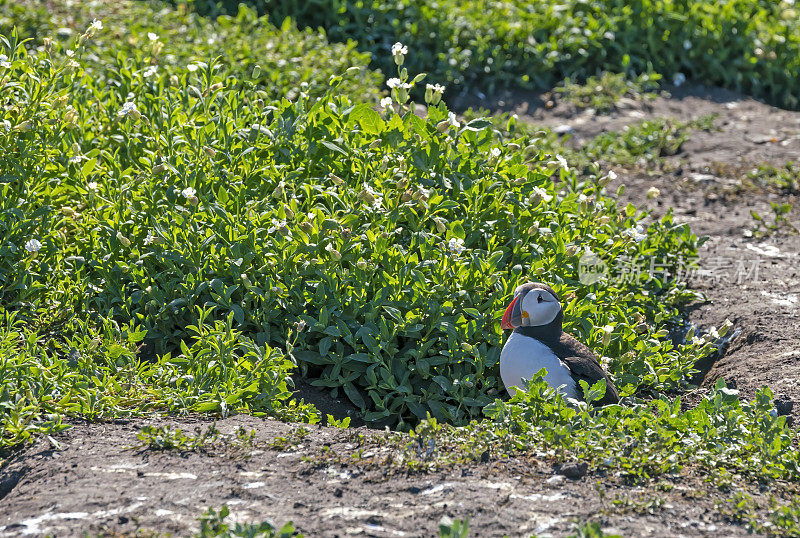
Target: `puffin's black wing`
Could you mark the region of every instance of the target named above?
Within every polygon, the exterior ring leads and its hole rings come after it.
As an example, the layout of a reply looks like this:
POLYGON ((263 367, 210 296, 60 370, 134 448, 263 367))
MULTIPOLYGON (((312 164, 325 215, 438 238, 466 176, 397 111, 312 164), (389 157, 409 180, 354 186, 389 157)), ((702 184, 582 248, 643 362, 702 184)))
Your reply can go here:
MULTIPOLYGON (((606 379, 606 391, 604 397, 600 400, 592 403, 599 406, 618 403, 619 399, 616 387, 601 366, 592 351, 569 334, 562 332, 559 341, 551 347, 558 358, 565 363, 575 378, 585 380, 590 386, 602 379, 606 379)), ((578 390, 580 394, 582 389, 578 383, 578 390)))

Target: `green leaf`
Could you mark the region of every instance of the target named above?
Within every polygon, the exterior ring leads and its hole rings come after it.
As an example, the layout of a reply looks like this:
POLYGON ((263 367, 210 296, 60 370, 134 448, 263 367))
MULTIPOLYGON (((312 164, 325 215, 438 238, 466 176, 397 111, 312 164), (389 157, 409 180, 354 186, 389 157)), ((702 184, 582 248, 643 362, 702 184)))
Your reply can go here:
POLYGON ((92 158, 86 161, 85 161, 81 169, 81 173, 84 177, 88 177, 88 176, 94 169, 97 162, 97 158, 92 158))
POLYGON ((336 144, 332 142, 325 140, 320 140, 320 143, 326 147, 331 150, 339 153, 346 156, 347 152, 342 148, 336 144))
POLYGON ((361 104, 354 107, 350 114, 350 118, 358 122, 366 134, 379 135, 384 131, 386 126, 384 121, 376 111, 370 106, 366 104, 361 104))

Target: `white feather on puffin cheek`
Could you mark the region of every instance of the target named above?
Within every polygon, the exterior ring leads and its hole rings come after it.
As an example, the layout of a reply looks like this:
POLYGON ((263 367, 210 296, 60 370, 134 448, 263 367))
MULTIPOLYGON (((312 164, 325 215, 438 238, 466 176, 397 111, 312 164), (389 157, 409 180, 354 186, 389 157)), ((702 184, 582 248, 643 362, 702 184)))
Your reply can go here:
POLYGON ((544 290, 534 289, 527 293, 522 299, 521 311, 528 314, 527 318, 523 313, 523 325, 536 326, 547 325, 553 321, 561 309, 561 305, 552 294, 544 290))

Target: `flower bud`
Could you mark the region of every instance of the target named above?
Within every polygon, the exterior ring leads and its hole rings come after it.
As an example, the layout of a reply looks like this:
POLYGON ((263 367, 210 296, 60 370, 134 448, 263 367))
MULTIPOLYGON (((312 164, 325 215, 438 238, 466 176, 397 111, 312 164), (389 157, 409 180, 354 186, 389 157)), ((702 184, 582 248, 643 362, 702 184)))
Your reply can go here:
POLYGON ((368 265, 366 261, 362 259, 363 260, 359 260, 356 264, 357 268, 361 270, 366 270, 368 266, 368 265))
POLYGON ((272 193, 272 197, 276 199, 282 197, 284 190, 285 185, 284 181, 280 181, 273 191, 272 193))
POLYGON ((330 176, 333 183, 338 186, 339 185, 343 184, 343 180, 336 175, 335 174, 331 174, 331 176, 330 176))
POLYGON ((61 209, 61 213, 65 216, 71 218, 75 218, 76 214, 76 212, 71 207, 67 206, 63 206, 61 209))
POLYGON ((404 202, 409 202, 412 198, 412 191, 410 190, 405 190, 401 196, 401 200, 404 202))
POLYGON ((121 244, 126 247, 130 247, 131 243, 129 239, 122 234, 121 232, 117 232, 116 237, 121 244))
POLYGON ((440 233, 445 233, 447 229, 445 222, 444 222, 441 218, 437 217, 433 219, 437 230, 440 233))
POLYGON ((223 88, 224 87, 223 83, 219 82, 216 83, 211 85, 209 89, 210 92, 214 92, 223 88))
POLYGON ((240 276, 240 277, 246 289, 250 289, 252 286, 252 284, 247 274, 243 272, 240 276))
POLYGON ((209 146, 204 146, 204 151, 208 157, 213 159, 214 158, 216 154, 216 150, 215 150, 209 146))
POLYGON ((443 133, 447 131, 451 125, 451 122, 448 120, 443 120, 436 125, 437 130, 441 133, 443 133))
POLYGON ((726 319, 722 325, 718 330, 718 334, 721 336, 725 336, 733 326, 733 323, 728 319, 726 319))
POLYGON ((256 64, 253 69, 252 73, 252 77, 253 79, 257 79, 260 77, 261 73, 261 69, 260 65, 256 64))
POLYGON ((197 196, 195 195, 189 195, 191 196, 187 197, 187 202, 192 206, 196 206, 199 204, 199 200, 197 196))
POLYGON ((338 261, 341 260, 342 256, 340 252, 336 249, 330 248, 328 251, 331 257, 334 261, 338 261))
POLYGON ((295 216, 295 214, 289 206, 287 205, 288 206, 284 206, 284 211, 287 219, 293 219, 295 216))

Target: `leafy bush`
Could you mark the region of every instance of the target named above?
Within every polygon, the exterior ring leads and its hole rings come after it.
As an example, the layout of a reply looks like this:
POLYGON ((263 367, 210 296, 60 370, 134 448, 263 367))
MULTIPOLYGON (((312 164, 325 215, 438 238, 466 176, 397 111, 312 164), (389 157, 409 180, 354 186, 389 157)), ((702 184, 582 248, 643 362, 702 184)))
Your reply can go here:
MULTIPOLYGON (((704 84, 719 85, 748 93, 780 106, 797 107, 799 95, 796 76, 800 68, 800 20, 792 2, 775 2, 760 0, 727 0, 720 2, 683 2, 672 0, 639 0, 632 2, 609 0, 545 2, 483 0, 466 4, 455 0, 422 0, 345 2, 340 0, 250 0, 251 4, 280 22, 288 15, 303 25, 325 28, 333 40, 356 39, 386 73, 392 68, 386 53, 393 42, 400 41, 430 52, 412 59, 408 69, 427 72, 459 89, 527 86, 549 88, 564 78, 583 80, 604 71, 637 75, 654 71, 670 80, 678 73, 704 84)), ((197 0, 193 5, 205 12, 217 10, 214 0, 197 0)), ((220 5, 235 12, 238 0, 224 0, 220 5)))
MULTIPOLYGON (((123 67, 117 64, 118 58, 137 59, 123 66, 128 77, 145 79, 155 84, 164 83, 190 69, 197 69, 214 59, 222 77, 227 75, 249 79, 264 92, 264 99, 295 98, 303 91, 314 96, 324 92, 330 77, 353 67, 362 67, 343 81, 339 91, 355 98, 378 101, 381 75, 366 68, 371 56, 355 50, 355 42, 329 43, 323 33, 310 30, 298 30, 287 20, 278 29, 264 17, 257 17, 254 10, 243 5, 230 16, 221 16, 212 21, 188 9, 186 4, 180 4, 176 10, 166 9, 164 3, 151 0, 143 2, 126 1, 104 6, 86 3, 53 2, 45 10, 40 3, 0 0, 0 34, 10 35, 15 25, 22 38, 34 38, 37 46, 43 46, 46 39, 58 38, 66 50, 77 50, 87 73, 116 85, 122 82, 115 71, 123 67), (102 18, 107 31, 99 32, 81 48, 75 48, 84 30, 95 17, 102 18)), ((54 50, 51 59, 58 59, 58 50, 54 50)))
POLYGON ((568 327, 604 356, 623 394, 679 388, 708 346, 703 340, 675 346, 664 338, 682 300, 692 297, 675 277, 680 264, 696 255, 698 239, 669 215, 644 228, 645 214, 630 206, 623 208, 603 192, 607 177, 598 173, 580 181, 566 166, 534 146, 522 151, 527 139, 497 143, 488 120, 461 123, 440 103, 421 119, 399 104, 379 115, 368 103, 355 104, 339 91, 348 76, 333 78, 329 91, 318 100, 302 93, 293 100, 270 101, 268 93, 207 63, 194 70, 141 76, 148 49, 122 58, 102 72, 81 69, 84 48, 97 28, 76 41, 71 58, 44 48, 32 54, 11 42, 3 80, 12 81, 0 136, 0 151, 18 172, 6 177, 0 215, 43 213, 51 224, 30 229, 9 220, 18 237, 42 242, 38 253, 13 244, 26 263, 5 269, 5 282, 30 281, 28 296, 6 290, 5 306, 31 318, 48 311, 51 317, 109 318, 124 326, 136 324, 159 355, 147 384, 176 387, 158 400, 158 409, 225 412, 226 405, 253 411, 286 394, 281 384, 291 365, 273 357, 265 345, 287 349, 314 385, 340 390, 372 420, 416 421, 428 415, 459 424, 477 416, 501 389, 496 371, 502 337, 497 322, 510 294, 520 281, 533 278, 550 282, 563 294, 568 327), (629 260, 656 265, 664 278, 642 271, 622 281, 584 285, 579 282, 580 258, 591 251, 611 266, 629 260), (293 346, 286 334, 304 326, 293 346))

